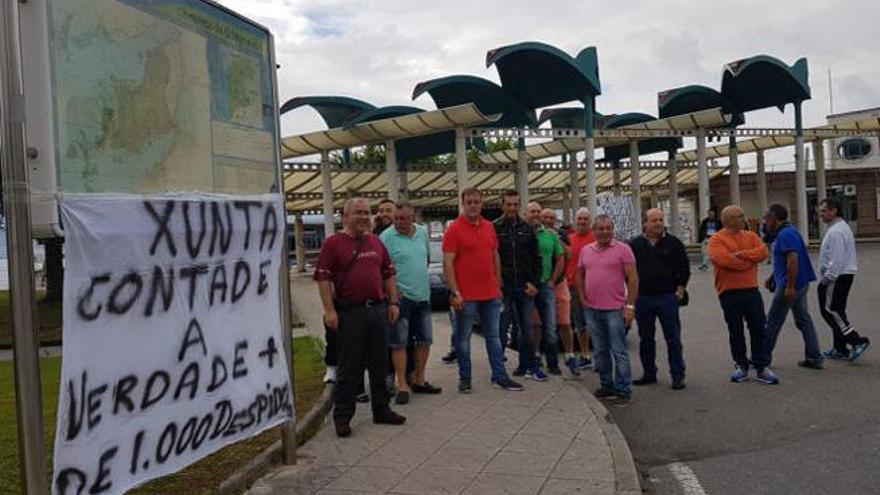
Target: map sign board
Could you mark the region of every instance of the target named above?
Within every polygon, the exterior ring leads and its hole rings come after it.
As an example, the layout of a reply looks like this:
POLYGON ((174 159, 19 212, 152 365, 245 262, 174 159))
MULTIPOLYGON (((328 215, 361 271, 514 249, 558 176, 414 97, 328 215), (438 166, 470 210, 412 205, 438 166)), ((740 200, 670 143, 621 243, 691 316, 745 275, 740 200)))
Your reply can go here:
POLYGON ((44 236, 58 234, 57 193, 128 193, 147 194, 173 191, 239 194, 259 194, 277 190, 279 167, 277 105, 273 43, 269 31, 216 4, 203 0, 34 0, 22 5, 22 39, 28 145, 33 148, 30 158, 32 199, 35 235, 44 236))

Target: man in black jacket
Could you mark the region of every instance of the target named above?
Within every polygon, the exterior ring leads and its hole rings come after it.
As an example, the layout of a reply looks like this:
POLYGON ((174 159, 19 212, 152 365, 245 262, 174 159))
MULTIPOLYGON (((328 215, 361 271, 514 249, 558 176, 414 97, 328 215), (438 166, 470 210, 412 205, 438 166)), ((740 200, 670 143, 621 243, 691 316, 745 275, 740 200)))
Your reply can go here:
POLYGON ((631 239, 630 246, 635 256, 639 280, 639 293, 635 306, 635 315, 640 337, 640 357, 644 375, 632 383, 636 386, 657 383, 655 321, 659 319, 666 340, 669 364, 674 390, 684 389, 685 367, 682 350, 679 306, 686 294, 685 289, 690 276, 689 261, 682 242, 674 236, 666 232, 663 211, 655 208, 645 212, 644 234, 631 239))
MULTIPOLYGON (((540 277, 541 262, 535 230, 519 215, 520 207, 519 194, 514 191, 508 191, 503 194, 502 203, 503 215, 494 222, 498 242, 502 276, 502 290, 504 305, 504 312, 502 316, 501 333, 506 334, 507 322, 511 322, 518 337, 519 364, 513 376, 523 376, 538 381, 545 381, 549 378, 541 369, 535 354, 534 339, 531 329, 531 321, 535 306, 535 298, 540 277)), ((507 338, 502 338, 503 345, 507 338)))

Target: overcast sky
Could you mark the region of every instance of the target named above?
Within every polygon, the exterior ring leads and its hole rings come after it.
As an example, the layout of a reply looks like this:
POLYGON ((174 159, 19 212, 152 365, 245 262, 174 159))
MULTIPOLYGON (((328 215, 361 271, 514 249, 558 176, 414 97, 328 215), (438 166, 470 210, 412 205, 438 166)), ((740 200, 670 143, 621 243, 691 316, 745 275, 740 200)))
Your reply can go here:
MULTIPOLYGON (((813 99, 804 103, 805 125, 822 125, 829 110, 828 70, 832 70, 835 113, 880 106, 880 61, 876 36, 880 19, 880 3, 864 1, 755 1, 728 3, 671 0, 546 2, 483 0, 409 1, 375 0, 361 1, 243 0, 219 0, 223 4, 269 27, 275 36, 281 102, 298 95, 343 95, 362 99, 378 106, 399 104, 435 108, 427 94, 411 102, 412 88, 420 81, 455 74, 471 74, 499 82, 495 68, 485 68, 485 53, 492 48, 522 41, 543 41, 574 55, 585 46, 597 46, 603 94, 597 100, 597 110, 603 113, 638 111, 657 115, 657 92, 688 84, 704 84, 720 90, 722 67, 728 62, 758 54, 772 55, 791 65, 799 56, 808 58, 813 99)), ((286 114, 281 123, 284 135, 324 129, 323 122, 307 107, 286 114)), ((793 109, 789 106, 783 116, 775 108, 747 114, 747 126, 793 126, 793 109)), ((790 151, 768 157, 768 162, 791 160, 790 151)))

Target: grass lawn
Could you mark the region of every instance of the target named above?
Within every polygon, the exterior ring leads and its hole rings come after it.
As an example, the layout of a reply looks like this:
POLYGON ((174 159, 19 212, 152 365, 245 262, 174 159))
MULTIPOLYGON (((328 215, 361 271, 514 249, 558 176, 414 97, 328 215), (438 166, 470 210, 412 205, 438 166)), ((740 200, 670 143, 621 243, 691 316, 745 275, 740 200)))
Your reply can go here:
MULTIPOLYGON (((43 300, 45 295, 43 291, 38 291, 36 295, 37 301, 37 314, 40 336, 40 342, 44 343, 51 342, 56 342, 61 340, 62 315, 61 302, 50 303, 43 300)), ((0 347, 7 347, 11 346, 13 341, 11 320, 12 318, 8 291, 0 291, 0 347)))
MULTIPOLYGON (((204 494, 213 493, 222 481, 253 458, 258 453, 279 439, 278 428, 273 428, 256 437, 227 447, 199 461, 177 474, 155 480, 131 493, 144 494, 204 494)), ((0 362, 0 495, 11 495, 21 493, 18 459, 18 445, 12 361, 0 362)), ((312 337, 299 337, 294 339, 295 367, 295 405, 298 417, 304 416, 321 394, 323 390, 322 378, 324 371, 322 342, 312 337)), ((41 362, 42 391, 47 451, 50 467, 54 441, 55 423, 61 366, 61 358, 43 358, 41 362)))

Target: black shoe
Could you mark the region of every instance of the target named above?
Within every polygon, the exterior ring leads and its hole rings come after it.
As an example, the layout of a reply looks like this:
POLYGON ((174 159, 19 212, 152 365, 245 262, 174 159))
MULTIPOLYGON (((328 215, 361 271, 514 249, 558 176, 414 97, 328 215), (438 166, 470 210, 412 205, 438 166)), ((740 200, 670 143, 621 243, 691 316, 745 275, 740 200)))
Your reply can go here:
POLYGON ((525 375, 525 370, 518 368, 516 368, 512 373, 512 375, 517 377, 521 377, 525 375))
POLYGON ((457 352, 451 349, 448 353, 441 358, 441 361, 446 364, 451 364, 457 361, 457 352))
POLYGON ((608 398, 617 397, 617 394, 613 391, 608 389, 602 388, 598 388, 593 394, 596 398, 603 399, 608 398))
POLYGON ((370 401, 370 395, 364 392, 359 394, 355 397, 356 402, 365 403, 370 401))
POLYGON ((548 372, 552 375, 560 375, 562 374, 561 370, 558 366, 556 367, 550 367, 548 368, 548 372))
POLYGON ((352 430, 348 422, 334 421, 335 426, 335 430, 338 437, 344 438, 351 436, 352 430))
POLYGON ((413 384, 412 389, 413 393, 420 394, 439 394, 443 391, 441 387, 437 387, 426 381, 422 384, 413 384))
POLYGON ((496 380, 492 380, 492 385, 496 388, 503 389, 509 391, 522 391, 524 386, 506 377, 500 379, 496 380))
POLYGON ((644 376, 640 378, 632 381, 633 385, 639 386, 652 384, 656 384, 658 382, 657 381, 656 377, 650 377, 644 376))
POLYGON ((685 384, 683 380, 681 379, 675 379, 673 380, 672 389, 675 390, 681 390, 685 389, 685 384))
POLYGON ((824 367, 822 363, 817 361, 811 360, 805 360, 800 361, 796 364, 801 367, 817 370, 822 370, 824 367))
POLYGON ((470 394, 472 391, 471 379, 460 379, 459 383, 458 388, 459 393, 464 394, 470 394))
POLYGON ((389 409, 388 411, 379 415, 374 415, 373 419, 373 423, 376 424, 403 425, 406 421, 406 418, 403 416, 389 409))
POLYGON ((407 404, 409 401, 410 397, 410 393, 406 391, 398 391, 396 395, 395 400, 396 404, 401 405, 407 404))

